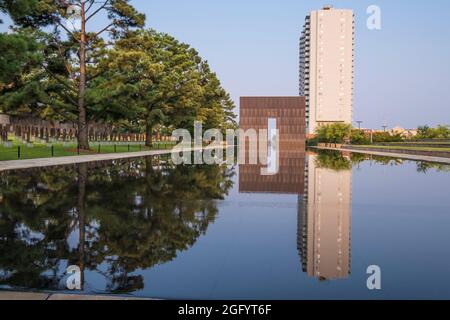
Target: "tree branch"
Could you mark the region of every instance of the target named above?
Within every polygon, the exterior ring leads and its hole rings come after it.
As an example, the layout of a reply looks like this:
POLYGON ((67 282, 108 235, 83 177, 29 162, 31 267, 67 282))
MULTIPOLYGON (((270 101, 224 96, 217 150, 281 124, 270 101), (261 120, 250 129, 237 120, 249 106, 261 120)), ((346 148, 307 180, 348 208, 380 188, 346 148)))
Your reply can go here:
POLYGON ((101 71, 96 74, 92 76, 87 78, 87 81, 91 81, 105 74, 107 72, 103 71, 101 71))
POLYGON ((75 114, 77 110, 75 109, 74 109, 71 111, 62 111, 56 108, 52 108, 52 111, 56 113, 57 115, 61 116, 64 120, 65 121, 71 121, 72 123, 71 115, 75 115, 75 114))
POLYGON ((70 76, 70 78, 74 81, 76 80, 72 68, 64 55, 63 50, 57 39, 53 37, 54 42, 52 43, 57 46, 57 49, 66 69, 66 70, 70 76))
POLYGON ((85 13, 88 13, 89 11, 95 3, 95 0, 90 0, 90 3, 88 7, 85 11, 85 13))
POLYGON ((72 104, 75 108, 71 111, 76 112, 78 108, 78 104, 76 100, 72 97, 69 95, 63 95, 62 92, 54 92, 62 98, 66 98, 70 104, 72 104))
POLYGON ((101 6, 90 15, 87 17, 85 21, 87 22, 99 12, 105 8, 108 4, 110 0, 106 0, 101 6))
POLYGON ((75 34, 71 31, 59 21, 56 21, 56 23, 66 31, 70 36, 78 41, 78 40, 75 36, 75 34))
POLYGON ((95 34, 94 34, 93 38, 95 38, 99 36, 101 34, 106 31, 112 26, 114 25, 114 21, 113 23, 111 23, 107 26, 95 34))
POLYGON ((41 64, 41 65, 48 74, 58 82, 68 89, 75 93, 78 93, 78 91, 73 88, 62 80, 56 75, 48 69, 45 65, 41 64))

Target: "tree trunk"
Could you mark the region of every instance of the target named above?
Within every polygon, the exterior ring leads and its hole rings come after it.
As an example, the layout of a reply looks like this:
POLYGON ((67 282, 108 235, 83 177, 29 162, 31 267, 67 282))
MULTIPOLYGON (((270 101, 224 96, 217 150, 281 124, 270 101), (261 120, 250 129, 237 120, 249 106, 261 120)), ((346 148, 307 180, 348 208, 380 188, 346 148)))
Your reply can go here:
POLYGON ((80 70, 78 106, 78 140, 79 148, 83 150, 89 150, 88 129, 85 100, 86 80, 86 28, 85 5, 84 1, 81 5, 81 19, 80 50, 79 54, 80 62, 80 70))
POLYGON ((31 127, 27 126, 29 127, 26 127, 26 140, 29 144, 31 141, 31 127))
POLYGON ((147 122, 146 127, 146 140, 145 145, 148 147, 152 147, 152 131, 153 127, 149 124, 147 122))

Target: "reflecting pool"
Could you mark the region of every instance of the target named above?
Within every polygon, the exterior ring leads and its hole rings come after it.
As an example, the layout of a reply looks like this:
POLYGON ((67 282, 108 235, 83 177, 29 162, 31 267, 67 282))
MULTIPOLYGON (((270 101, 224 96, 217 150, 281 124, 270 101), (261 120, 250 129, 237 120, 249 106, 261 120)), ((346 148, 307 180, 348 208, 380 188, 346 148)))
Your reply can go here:
POLYGON ((450 299, 450 167, 444 165, 338 152, 299 152, 287 151, 280 154, 278 175, 261 175, 261 166, 246 165, 231 167, 224 165, 174 166, 167 156, 13 171, 0 173, 0 289, 34 289, 67 292, 67 268, 74 265, 80 267, 82 290, 77 292, 102 294, 106 293, 168 299, 393 299, 450 299), (382 274, 382 290, 371 291, 367 287, 367 268, 372 265, 380 266, 382 274))

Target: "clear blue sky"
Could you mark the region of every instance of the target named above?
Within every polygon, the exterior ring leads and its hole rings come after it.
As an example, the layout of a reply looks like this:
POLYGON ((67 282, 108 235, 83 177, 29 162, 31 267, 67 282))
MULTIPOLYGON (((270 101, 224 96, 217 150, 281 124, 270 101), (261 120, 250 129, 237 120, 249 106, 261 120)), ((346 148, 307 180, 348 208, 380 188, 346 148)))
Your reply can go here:
POLYGON ((305 15, 311 10, 320 8, 325 4, 331 4, 337 8, 353 8, 356 14, 355 83, 355 120, 364 120, 363 126, 378 128, 386 121, 389 126, 415 127, 421 124, 450 124, 450 0, 421 1, 415 0, 369 0, 326 1, 308 0, 190 0, 132 0, 135 6, 147 15, 147 26, 171 34, 195 47, 217 73, 223 85, 230 93, 238 106, 240 96, 258 95, 298 95, 298 42, 305 15), (373 4, 380 6, 382 11, 382 31, 371 31, 366 28, 367 7, 373 4))

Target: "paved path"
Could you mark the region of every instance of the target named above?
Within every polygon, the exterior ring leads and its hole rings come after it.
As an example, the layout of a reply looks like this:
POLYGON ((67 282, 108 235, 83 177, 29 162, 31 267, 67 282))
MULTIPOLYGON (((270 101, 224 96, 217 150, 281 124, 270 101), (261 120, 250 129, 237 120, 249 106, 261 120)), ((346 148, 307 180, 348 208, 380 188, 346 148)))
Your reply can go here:
MULTIPOLYGON (((52 158, 48 158, 24 160, 0 161, 0 172, 10 170, 23 169, 41 167, 67 165, 100 161, 105 161, 123 159, 135 158, 159 155, 171 154, 174 151, 170 150, 163 150, 149 151, 125 153, 102 154, 75 156, 52 158)), ((201 148, 193 148, 189 151, 195 151, 201 148)), ((203 149, 205 150, 209 148, 208 147, 203 149)))
POLYGON ((399 153, 388 152, 376 151, 371 151, 352 149, 344 149, 342 148, 338 149, 334 148, 312 147, 320 150, 331 150, 336 151, 356 153, 374 155, 405 159, 419 161, 435 162, 436 163, 450 164, 450 158, 436 157, 430 156, 414 155, 399 153))
POLYGON ((0 300, 26 300, 28 301, 33 300, 37 301, 52 300, 111 300, 155 300, 153 299, 145 299, 123 296, 94 295, 83 295, 69 294, 47 293, 21 292, 0 291, 0 300))

